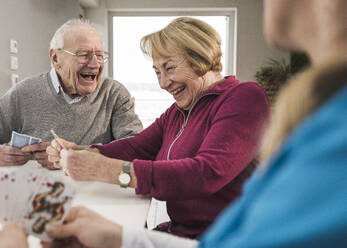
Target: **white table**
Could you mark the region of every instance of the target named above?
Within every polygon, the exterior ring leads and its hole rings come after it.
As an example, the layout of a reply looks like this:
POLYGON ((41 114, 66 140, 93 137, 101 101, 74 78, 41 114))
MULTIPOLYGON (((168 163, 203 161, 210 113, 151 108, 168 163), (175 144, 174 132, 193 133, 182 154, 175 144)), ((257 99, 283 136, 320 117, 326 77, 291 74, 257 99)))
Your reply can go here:
MULTIPOLYGON (((63 177, 68 180, 75 186, 77 192, 72 204, 73 206, 82 205, 99 213, 108 219, 129 227, 139 228, 144 227, 146 220, 148 211, 150 204, 150 197, 137 195, 135 194, 135 190, 131 188, 122 188, 118 185, 114 185, 95 182, 79 182, 73 181, 59 170, 59 171, 49 171, 57 177, 63 177)), ((37 238, 30 236, 29 239, 29 244, 30 248, 41 247, 37 238)), ((40 166, 34 161, 30 161, 24 166, 40 166)))

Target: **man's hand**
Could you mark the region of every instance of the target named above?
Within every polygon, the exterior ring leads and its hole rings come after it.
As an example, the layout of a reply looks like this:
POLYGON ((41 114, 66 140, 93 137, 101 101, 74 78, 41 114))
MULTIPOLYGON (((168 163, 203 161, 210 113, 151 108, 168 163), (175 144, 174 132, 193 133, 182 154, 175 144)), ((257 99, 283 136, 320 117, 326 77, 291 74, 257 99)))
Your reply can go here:
POLYGON ((17 224, 11 223, 7 223, 4 227, 2 231, 0 231, 0 248, 11 248, 15 247, 22 248, 28 248, 27 238, 24 232, 24 231, 23 227, 17 224))
POLYGON ((14 147, 11 146, 7 144, 2 144, 4 145, 0 145, 0 166, 5 166, 22 165, 28 162, 28 161, 31 157, 31 156, 30 152, 25 152, 21 151, 21 149, 14 147))
MULTIPOLYGON (((121 247, 122 227, 118 224, 110 221, 98 214, 84 207, 72 207, 65 220, 66 224, 51 224, 46 226, 46 232, 49 236, 60 240, 55 241, 50 245, 46 245, 43 247, 55 247, 54 242, 61 242, 65 239, 65 245, 70 239, 71 244, 75 244, 77 247, 76 238, 80 244, 87 247, 102 248, 110 248, 121 247)), ((66 245, 67 248, 72 246, 66 245)))
POLYGON ((53 163, 49 162, 48 159, 48 155, 46 152, 47 147, 50 145, 50 142, 39 142, 41 143, 26 146, 21 149, 21 151, 26 152, 33 154, 34 159, 40 164, 44 167, 48 169, 55 169, 53 163))

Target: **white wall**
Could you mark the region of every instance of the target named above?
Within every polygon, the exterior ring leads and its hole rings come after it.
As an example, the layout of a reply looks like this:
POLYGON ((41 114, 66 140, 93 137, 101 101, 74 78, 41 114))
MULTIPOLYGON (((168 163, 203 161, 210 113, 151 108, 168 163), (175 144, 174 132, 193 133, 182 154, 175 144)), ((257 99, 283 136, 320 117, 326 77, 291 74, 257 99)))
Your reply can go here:
POLYGON ((240 80, 254 80, 254 74, 260 67, 266 63, 269 58, 278 58, 282 57, 289 59, 288 55, 272 49, 265 43, 262 30, 262 15, 263 7, 262 0, 220 0, 216 1, 206 0, 145 0, 101 0, 99 8, 89 8, 85 10, 85 17, 96 23, 98 29, 102 34, 105 41, 105 46, 107 50, 109 41, 108 32, 108 11, 123 9, 136 9, 147 8, 149 9, 158 8, 229 8, 236 7, 238 12, 237 51, 237 75, 240 80))
POLYGON ((73 18, 78 18, 79 12, 79 5, 78 0, 1 0, 0 28, 1 32, 0 47, 0 96, 4 94, 11 86, 10 53, 9 49, 10 39, 14 39, 18 41, 18 46, 19 50, 17 55, 19 62, 19 67, 16 72, 19 76, 20 80, 28 76, 46 71, 50 69, 49 54, 49 42, 56 29, 67 20, 73 18))

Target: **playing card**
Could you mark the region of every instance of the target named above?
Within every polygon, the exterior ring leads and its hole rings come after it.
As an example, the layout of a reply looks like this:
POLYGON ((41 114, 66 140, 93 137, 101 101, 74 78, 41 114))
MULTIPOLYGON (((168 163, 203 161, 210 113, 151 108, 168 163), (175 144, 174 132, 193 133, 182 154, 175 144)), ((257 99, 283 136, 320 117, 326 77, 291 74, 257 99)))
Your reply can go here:
POLYGON ((21 187, 21 189, 17 190, 18 194, 16 203, 12 205, 13 211, 12 209, 12 214, 11 219, 18 221, 24 221, 25 217, 24 215, 25 211, 28 206, 30 200, 35 192, 37 192, 41 186, 41 181, 43 181, 48 175, 46 170, 39 167, 32 171, 32 168, 23 166, 18 170, 16 172, 16 181, 22 184, 26 185, 26 187, 21 187))
POLYGON ((21 148, 30 144, 30 137, 26 135, 20 134, 14 131, 13 130, 12 135, 10 145, 14 147, 21 148))
POLYGON ((10 215, 11 209, 11 202, 13 197, 10 192, 11 187, 15 184, 15 170, 11 168, 4 168, 1 173, 0 175, 1 189, 1 195, 0 193, 1 201, 2 214, 0 217, 0 221, 1 223, 5 223, 11 221, 11 213, 10 215))
POLYGON ((39 167, 35 168, 22 166, 23 167, 0 167, 0 225, 11 221, 16 222, 20 221, 24 223, 26 233, 31 234, 45 241, 50 241, 49 237, 44 232, 46 224, 54 222, 62 222, 70 208, 72 200, 75 194, 75 191, 71 184, 66 182, 65 178, 57 178, 50 174, 48 170, 39 167))
POLYGON ((26 232, 35 236, 44 241, 49 241, 51 240, 44 231, 47 224, 54 222, 62 222, 67 213, 70 208, 72 200, 75 194, 75 191, 70 184, 60 179, 55 178, 51 177, 48 177, 41 181, 41 186, 37 192, 32 196, 29 202, 25 217, 24 223, 26 232))
POLYGON ((30 144, 31 145, 40 143, 41 141, 41 139, 33 137, 31 137, 29 145, 30 144))
POLYGON ((6 181, 5 183, 6 177, 5 178, 6 173, 5 170, 1 170, 0 173, 0 190, 1 188, 0 195, 0 223, 2 223, 5 221, 4 219, 6 215, 6 206, 5 195, 7 192, 6 185, 6 181))
POLYGON ((11 146, 19 148, 22 148, 28 145, 36 144, 42 141, 40 140, 42 139, 34 137, 27 135, 18 133, 14 131, 12 131, 12 135, 10 143, 11 146))

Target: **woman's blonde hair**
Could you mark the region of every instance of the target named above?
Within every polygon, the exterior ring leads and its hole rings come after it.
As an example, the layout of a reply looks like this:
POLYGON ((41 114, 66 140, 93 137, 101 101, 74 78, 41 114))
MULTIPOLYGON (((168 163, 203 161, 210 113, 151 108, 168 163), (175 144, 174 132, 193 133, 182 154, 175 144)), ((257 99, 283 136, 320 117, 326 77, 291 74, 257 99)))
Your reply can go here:
POLYGON ((274 107, 274 112, 269 126, 263 138, 263 139, 260 151, 260 160, 265 161, 269 159, 279 147, 285 139, 294 129, 301 122, 321 105, 329 99, 336 92, 347 84, 347 59, 342 60, 338 60, 317 66, 313 66, 293 79, 287 84, 283 88, 280 92, 274 107))
POLYGON ((140 46, 143 53, 148 56, 153 57, 163 57, 165 58, 181 54, 187 59, 195 72, 200 76, 204 75, 207 71, 215 71, 220 72, 222 69, 221 58, 222 54, 221 49, 221 39, 217 32, 208 24, 198 19, 186 17, 181 17, 174 20, 164 28, 158 31, 145 36, 141 40, 140 46))

